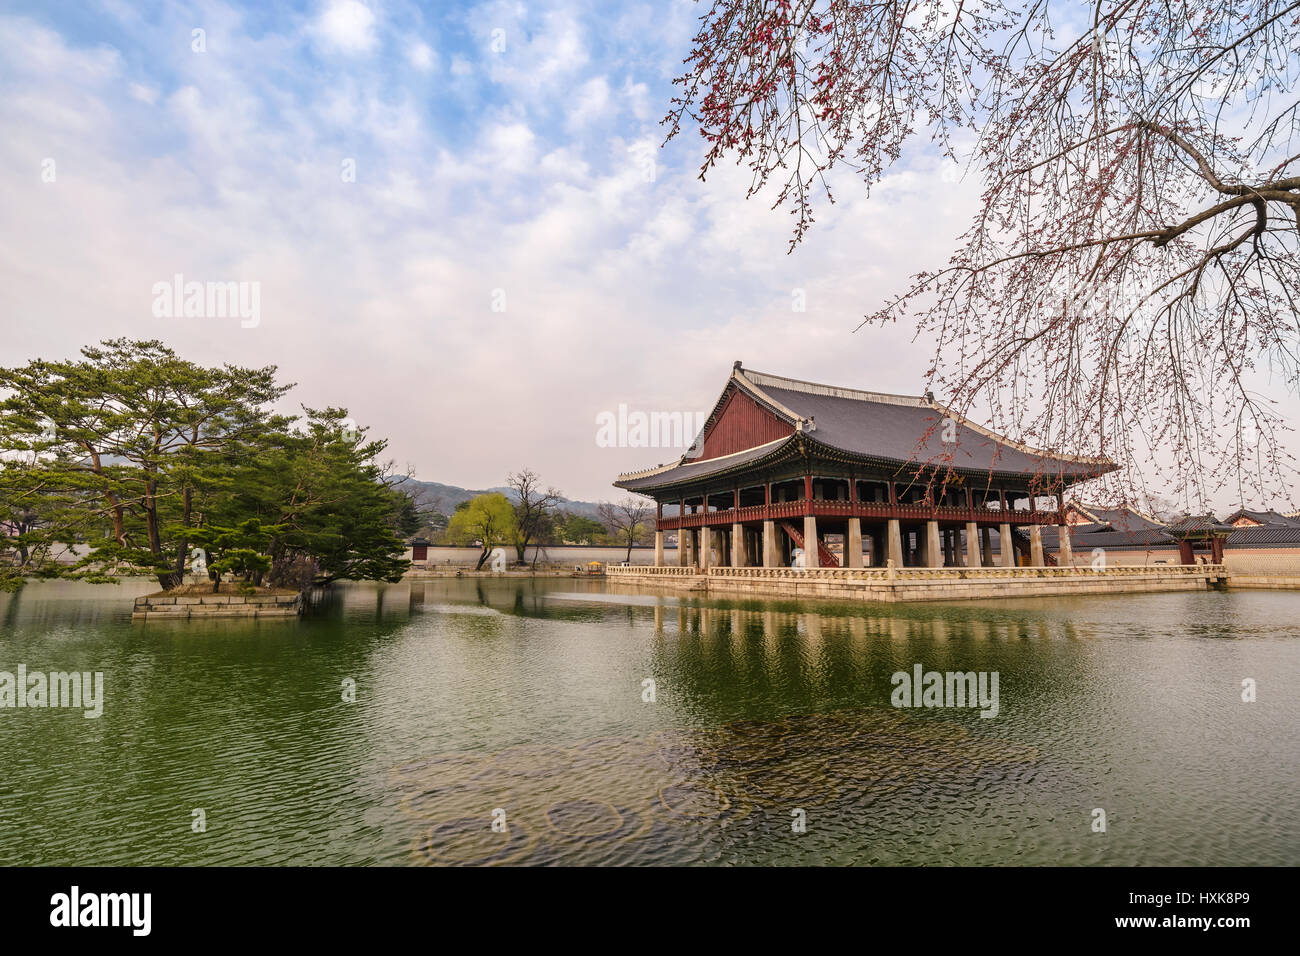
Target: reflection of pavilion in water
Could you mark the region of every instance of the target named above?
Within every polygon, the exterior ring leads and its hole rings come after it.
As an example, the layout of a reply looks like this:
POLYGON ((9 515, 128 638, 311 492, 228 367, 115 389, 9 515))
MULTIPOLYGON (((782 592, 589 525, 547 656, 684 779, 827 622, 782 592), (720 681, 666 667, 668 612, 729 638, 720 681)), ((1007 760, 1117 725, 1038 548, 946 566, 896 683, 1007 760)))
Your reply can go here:
MULTIPOLYGON (((836 617, 827 615, 825 609, 810 612, 716 607, 680 603, 675 606, 658 604, 653 607, 654 626, 657 633, 673 629, 680 634, 707 637, 751 637, 759 633, 767 641, 774 641, 783 636, 799 636, 812 649, 825 638, 848 638, 858 642, 878 638, 943 641, 958 634, 978 640, 1000 639, 1009 640, 1027 637, 1050 638, 1054 628, 1044 619, 1022 621, 966 619, 957 624, 942 616, 903 617, 897 614, 875 617, 858 614, 836 617)), ((1074 625, 1067 621, 1061 624, 1066 636, 1074 636, 1074 625)))

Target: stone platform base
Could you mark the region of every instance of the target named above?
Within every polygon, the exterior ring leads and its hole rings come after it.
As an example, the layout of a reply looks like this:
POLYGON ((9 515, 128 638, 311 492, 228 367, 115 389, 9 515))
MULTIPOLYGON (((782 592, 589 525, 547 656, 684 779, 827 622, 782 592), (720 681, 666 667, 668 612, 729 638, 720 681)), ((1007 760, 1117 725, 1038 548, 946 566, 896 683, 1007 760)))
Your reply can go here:
POLYGON ((1253 589, 1300 590, 1300 576, 1294 575, 1245 575, 1230 573, 1227 583, 1230 588, 1253 589))
POLYGON ((1035 568, 852 569, 824 568, 802 570, 790 568, 712 568, 706 573, 676 567, 666 568, 608 567, 608 578, 612 583, 700 591, 724 595, 741 594, 828 598, 889 603, 1173 591, 1202 591, 1222 584, 1225 574, 1221 565, 1186 567, 1035 568))
POLYGON ((137 597, 132 616, 133 621, 156 620, 200 620, 230 618, 282 619, 295 618, 302 613, 302 594, 295 592, 281 592, 244 595, 232 592, 175 594, 164 592, 137 597))

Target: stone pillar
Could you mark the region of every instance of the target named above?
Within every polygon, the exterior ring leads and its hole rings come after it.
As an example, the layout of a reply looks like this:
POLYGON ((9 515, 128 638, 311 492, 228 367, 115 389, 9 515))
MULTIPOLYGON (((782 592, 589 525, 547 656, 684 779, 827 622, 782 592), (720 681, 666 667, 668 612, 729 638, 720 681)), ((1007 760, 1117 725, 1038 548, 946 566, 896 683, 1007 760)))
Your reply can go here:
POLYGON ((1069 567, 1073 566, 1073 559, 1071 533, 1070 525, 1060 525, 1058 528, 1058 537, 1059 541, 1058 550, 1058 566, 1069 567))
POLYGON ((1031 560, 1030 562, 1033 567, 1044 567, 1045 565, 1041 531, 1041 525, 1037 524, 1030 525, 1030 546, 1031 560))
POLYGON ((816 519, 814 515, 804 515, 804 540, 805 568, 815 568, 820 567, 820 561, 816 519))
POLYGON ((733 523, 732 528, 731 563, 732 567, 746 567, 746 550, 744 536, 744 526, 740 523, 733 523))
POLYGON ((995 565, 991 541, 991 529, 987 527, 982 527, 980 531, 981 565, 987 567, 991 567, 995 565))
POLYGON ((690 564, 690 539, 691 533, 689 529, 683 528, 679 528, 678 533, 678 554, 679 566, 685 567, 690 564))
POLYGON ((976 522, 967 522, 965 527, 966 539, 966 566, 976 568, 981 567, 979 530, 976 522))
POLYGON ((775 533, 775 522, 771 520, 764 520, 762 534, 762 566, 767 567, 780 567, 780 556, 775 533))
POLYGON ((896 568, 903 567, 903 550, 899 519, 889 519, 887 523, 887 545, 886 560, 896 568))
POLYGON ((941 546, 939 526, 937 520, 928 520, 926 524, 925 532, 926 548, 926 564, 930 567, 943 567, 943 552, 941 546))
POLYGON ((712 528, 704 527, 699 530, 697 565, 702 571, 707 571, 711 564, 712 560, 712 528))
POLYGON ((1016 566, 1014 546, 1011 535, 1011 524, 1002 522, 999 526, 1000 546, 1000 564, 1004 567, 1012 567, 1016 566))
POLYGON ((659 567, 664 566, 664 532, 661 530, 656 530, 655 535, 655 543, 654 566, 659 567))
POLYGON ((862 543, 861 520, 856 517, 848 519, 848 528, 846 537, 845 560, 845 567, 854 568, 862 568, 862 543))

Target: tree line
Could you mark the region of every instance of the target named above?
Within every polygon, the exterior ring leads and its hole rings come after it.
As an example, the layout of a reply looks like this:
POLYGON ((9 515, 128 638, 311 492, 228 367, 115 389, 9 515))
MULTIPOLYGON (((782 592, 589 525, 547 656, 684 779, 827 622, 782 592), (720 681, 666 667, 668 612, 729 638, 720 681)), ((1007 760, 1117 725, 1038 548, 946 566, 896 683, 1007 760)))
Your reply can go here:
POLYGON ((651 505, 640 498, 599 505, 599 520, 563 510, 564 496, 527 468, 507 477, 512 496, 483 494, 445 514, 381 458, 388 444, 352 422, 344 408, 302 408, 299 415, 278 414, 273 408, 294 386, 279 381, 277 368, 204 367, 182 358, 161 342, 114 339, 81 349, 79 359, 33 362, 0 370, 0 590, 16 590, 28 578, 66 578, 104 584, 131 574, 153 575, 165 591, 181 586, 189 574, 207 575, 216 589, 225 575, 251 585, 300 589, 341 580, 399 580, 407 570, 406 543, 420 533, 439 543, 480 545, 480 568, 495 547, 513 547, 519 564, 531 545, 573 543, 616 544, 630 549, 653 534, 651 505))
MULTIPOLYGON (((528 468, 507 476, 506 484, 511 492, 510 497, 498 492, 482 494, 457 505, 449 516, 442 515, 434 504, 430 526, 425 529, 433 544, 476 545, 481 549, 476 567, 482 568, 496 547, 514 548, 516 565, 526 563, 527 549, 532 546, 575 544, 602 544, 626 548, 629 561, 633 545, 649 543, 653 533, 653 507, 647 500, 627 497, 618 502, 601 502, 598 506, 598 520, 564 510, 565 496, 554 487, 543 485, 538 475, 528 468)), ((534 551, 533 564, 537 561, 539 551, 534 551)))

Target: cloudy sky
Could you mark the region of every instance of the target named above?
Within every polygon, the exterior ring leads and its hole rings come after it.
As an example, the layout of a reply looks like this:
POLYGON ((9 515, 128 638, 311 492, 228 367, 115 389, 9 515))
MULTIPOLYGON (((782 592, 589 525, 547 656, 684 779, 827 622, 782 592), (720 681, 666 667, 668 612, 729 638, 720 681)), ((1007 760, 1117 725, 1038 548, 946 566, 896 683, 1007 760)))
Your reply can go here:
POLYGON ((677 457, 671 450, 598 447, 596 418, 617 408, 693 412, 710 408, 736 359, 758 370, 885 391, 919 394, 928 350, 905 326, 852 334, 855 324, 914 271, 943 264, 974 209, 976 184, 955 183, 923 141, 871 196, 847 179, 799 251, 787 256, 790 216, 744 196, 748 178, 733 168, 697 180, 701 143, 693 134, 660 149, 664 113, 698 13, 690 1, 415 4, 393 0, 311 0, 289 8, 219 3, 11 3, 0 17, 0 283, 5 301, 1 364, 72 355, 81 344, 116 336, 160 338, 194 361, 278 366, 302 405, 345 405, 356 420, 389 438, 392 457, 419 477, 472 487, 501 484, 507 472, 529 465, 573 498, 612 498, 615 474, 677 457), (188 281, 257 283, 261 301, 255 326, 236 315, 158 315, 154 288, 180 274, 188 281))

